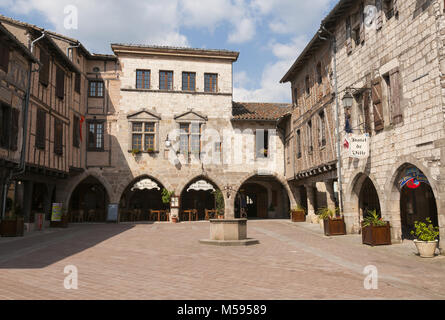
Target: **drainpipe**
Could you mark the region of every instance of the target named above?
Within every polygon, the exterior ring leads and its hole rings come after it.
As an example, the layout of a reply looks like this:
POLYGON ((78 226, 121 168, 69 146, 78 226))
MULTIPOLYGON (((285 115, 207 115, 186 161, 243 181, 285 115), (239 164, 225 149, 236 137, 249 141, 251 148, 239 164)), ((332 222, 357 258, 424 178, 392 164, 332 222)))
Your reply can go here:
POLYGON ((339 204, 340 214, 343 214, 342 176, 341 169, 341 148, 340 144, 341 142, 339 120, 339 103, 337 71, 337 59, 336 61, 337 45, 335 35, 331 32, 326 29, 324 25, 321 25, 318 35, 321 40, 329 40, 326 38, 321 36, 321 33, 326 32, 329 36, 331 40, 332 53, 333 57, 333 71, 334 83, 335 99, 336 103, 335 112, 336 136, 336 142, 337 164, 337 174, 338 190, 339 204))
MULTIPOLYGON (((27 130, 28 114, 30 97, 31 85, 32 73, 40 71, 40 65, 38 65, 38 69, 32 70, 32 64, 31 60, 29 63, 28 84, 28 88, 26 93, 25 102, 23 113, 23 129, 22 146, 20 158, 19 168, 15 171, 13 170, 6 179, 3 186, 3 197, 1 213, 0 217, 1 221, 4 217, 6 208, 6 204, 7 192, 9 188, 10 180, 14 177, 20 175, 25 172, 26 141, 27 135, 27 130)), ((42 39, 45 35, 45 30, 40 37, 31 42, 30 49, 31 53, 33 53, 34 46, 36 42, 42 39)))
MULTIPOLYGON (((69 58, 69 53, 70 49, 76 48, 80 47, 81 43, 79 42, 78 41, 77 45, 67 47, 66 52, 67 57, 69 58)), ((73 61, 73 57, 72 56, 71 61, 73 61)))

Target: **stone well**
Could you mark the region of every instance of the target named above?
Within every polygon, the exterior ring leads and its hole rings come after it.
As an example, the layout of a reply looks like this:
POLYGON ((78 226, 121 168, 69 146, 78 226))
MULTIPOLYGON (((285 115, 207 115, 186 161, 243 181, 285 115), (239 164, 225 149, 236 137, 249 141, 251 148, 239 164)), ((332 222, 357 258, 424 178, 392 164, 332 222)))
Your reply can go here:
POLYGON ((244 218, 240 219, 210 219, 210 239, 204 239, 200 240, 200 243, 224 246, 237 246, 257 244, 260 242, 255 239, 251 239, 247 238, 247 219, 244 218))

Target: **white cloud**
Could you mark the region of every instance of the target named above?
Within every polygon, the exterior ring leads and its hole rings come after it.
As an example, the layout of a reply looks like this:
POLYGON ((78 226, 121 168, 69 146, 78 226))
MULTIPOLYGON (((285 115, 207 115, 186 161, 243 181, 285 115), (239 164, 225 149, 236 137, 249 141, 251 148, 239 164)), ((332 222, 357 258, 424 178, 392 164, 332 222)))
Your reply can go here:
POLYGON ((248 75, 245 71, 234 75, 234 100, 239 101, 254 102, 252 101, 265 102, 290 102, 291 91, 289 83, 281 84, 279 82, 306 45, 308 40, 305 36, 300 36, 293 38, 289 44, 278 43, 273 40, 267 45, 277 59, 277 61, 266 65, 262 73, 261 79, 258 89, 248 90, 244 84, 249 82, 244 78, 248 75), (239 76, 243 81, 237 81, 239 76))
POLYGON ((250 19, 244 18, 235 26, 235 30, 228 36, 228 42, 233 43, 242 43, 246 42, 250 40, 254 37, 255 33, 255 26, 254 22, 250 19))

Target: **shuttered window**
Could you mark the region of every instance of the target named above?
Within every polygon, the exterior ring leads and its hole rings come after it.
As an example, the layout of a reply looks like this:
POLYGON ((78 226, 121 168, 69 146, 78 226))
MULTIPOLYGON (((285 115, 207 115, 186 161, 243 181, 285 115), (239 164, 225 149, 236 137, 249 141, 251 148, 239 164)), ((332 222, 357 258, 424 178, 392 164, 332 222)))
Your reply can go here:
POLYGON ((73 146, 78 148, 80 145, 80 122, 79 117, 75 116, 73 118, 73 146))
POLYGON ((270 154, 269 149, 269 133, 267 129, 266 130, 262 129, 258 129, 257 131, 256 129, 256 157, 259 158, 268 158, 270 154))
POLYGON ((74 88, 75 92, 79 93, 80 95, 81 87, 81 75, 78 73, 76 73, 75 76, 75 86, 74 88))
POLYGON ((0 69, 1 69, 7 73, 8 73, 9 60, 10 52, 9 47, 6 42, 0 42, 0 69))
POLYGON ((39 72, 39 80, 41 84, 47 86, 49 82, 49 77, 50 61, 50 57, 44 50, 40 49, 40 61, 42 65, 39 72))
POLYGON ((39 109, 37 110, 36 125, 36 129, 35 144, 36 148, 41 149, 45 149, 46 131, 46 112, 43 110, 39 109))
POLYGON ((17 149, 18 140, 19 120, 19 116, 20 112, 17 108, 12 108, 11 121, 11 130, 10 145, 10 149, 15 152, 18 148, 17 149))
POLYGON ((5 104, 0 104, 0 147, 5 149, 9 149, 10 143, 11 121, 11 107, 5 104))
POLYGON ((389 75, 390 89, 390 94, 391 100, 390 98, 391 108, 391 119, 393 124, 397 124, 403 122, 403 116, 401 106, 401 93, 400 78, 400 74, 398 68, 391 70, 389 75))
POLYGON ((319 136, 318 137, 319 141, 319 145, 320 147, 324 147, 326 144, 326 129, 325 116, 324 111, 323 111, 319 113, 319 123, 318 132, 319 136))
POLYGON ((310 120, 307 124, 307 136, 306 134, 307 140, 307 144, 308 152, 311 153, 312 153, 313 149, 312 129, 312 123, 310 120))
POLYGON ((54 153, 58 155, 62 155, 63 153, 63 123, 60 119, 56 118, 54 120, 54 153))
POLYGON ((373 104, 374 122, 375 131, 378 132, 384 129, 383 107, 382 98, 382 87, 381 80, 379 79, 375 81, 374 81, 372 85, 372 100, 373 104))
POLYGON ((57 65, 56 74, 56 96, 62 99, 64 98, 64 90, 65 74, 63 70, 58 66, 57 65))
POLYGON ((297 159, 301 158, 302 154, 301 153, 301 131, 299 130, 297 130, 296 135, 296 147, 297 159))
POLYGON ((369 134, 370 136, 372 133, 371 125, 370 108, 370 104, 369 91, 366 91, 363 96, 363 104, 364 124, 364 132, 369 134))

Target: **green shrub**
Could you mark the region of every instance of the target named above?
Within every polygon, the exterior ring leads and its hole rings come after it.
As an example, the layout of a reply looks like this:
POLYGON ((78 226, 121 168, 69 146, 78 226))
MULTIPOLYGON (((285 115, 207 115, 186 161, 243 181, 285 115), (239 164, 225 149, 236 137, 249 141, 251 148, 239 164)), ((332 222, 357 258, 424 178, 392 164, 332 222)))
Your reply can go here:
POLYGON ((439 234, 439 228, 434 226, 433 225, 430 218, 426 218, 426 224, 425 222, 421 222, 415 221, 415 230, 411 230, 411 234, 416 236, 418 240, 423 241, 435 241, 439 234))
POLYGON ((169 191, 165 188, 163 188, 161 196, 162 196, 162 202, 167 205, 170 204, 171 199, 172 195, 173 197, 174 191, 169 191))
POLYGON ((224 215, 225 206, 224 203, 224 198, 222 192, 219 190, 217 190, 213 192, 215 198, 216 208, 218 215, 224 215))
POLYGON ((336 210, 331 209, 326 207, 322 207, 317 210, 317 215, 320 217, 318 218, 323 220, 327 219, 332 218, 336 216, 336 210))
POLYGON ((376 210, 375 209, 373 210, 368 210, 368 214, 364 219, 363 226, 366 227, 371 225, 374 226, 384 226, 387 224, 385 220, 384 222, 381 217, 378 215, 376 210))

